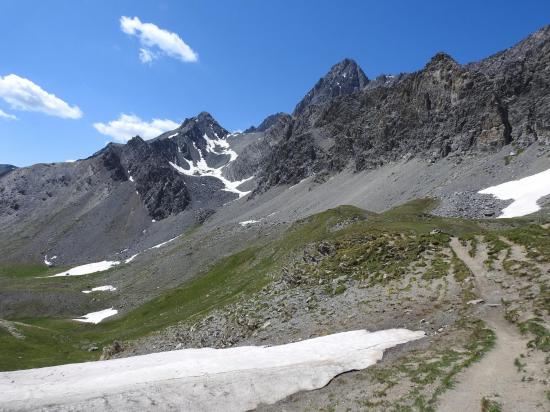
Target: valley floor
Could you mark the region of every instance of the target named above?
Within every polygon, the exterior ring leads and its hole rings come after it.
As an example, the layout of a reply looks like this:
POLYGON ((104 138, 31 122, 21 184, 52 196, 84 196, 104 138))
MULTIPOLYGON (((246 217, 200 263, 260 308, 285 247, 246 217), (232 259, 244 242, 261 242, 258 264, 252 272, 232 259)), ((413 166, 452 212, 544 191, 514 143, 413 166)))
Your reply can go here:
MULTIPOLYGON (((91 344, 103 348, 103 358, 121 358, 186 348, 230 348, 254 345, 279 345, 352 330, 377 331, 394 328, 423 331, 427 337, 387 350, 382 361, 366 369, 335 376, 328 385, 314 391, 302 391, 278 400, 272 399, 258 405, 258 410, 495 410, 549 410, 549 394, 550 309, 547 296, 550 289, 550 238, 547 215, 511 220, 480 221, 437 217, 426 213, 433 204, 427 200, 412 202, 378 215, 352 207, 339 207, 301 220, 279 236, 225 258, 184 285, 113 320, 94 325, 78 325, 64 320, 10 319, 1 323, 0 344, 31 366, 39 366, 62 346, 74 360, 97 359, 97 352, 87 352, 91 344)), ((0 361, 13 366, 13 361, 1 356, 0 361)))

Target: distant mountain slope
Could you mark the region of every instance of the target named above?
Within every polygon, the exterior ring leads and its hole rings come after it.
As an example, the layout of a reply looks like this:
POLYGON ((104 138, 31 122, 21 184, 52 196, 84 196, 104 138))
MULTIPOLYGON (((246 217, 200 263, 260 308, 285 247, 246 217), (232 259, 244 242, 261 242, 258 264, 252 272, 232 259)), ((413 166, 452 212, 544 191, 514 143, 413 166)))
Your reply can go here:
POLYGON ((358 170, 375 168, 382 164, 402 158, 416 156, 435 161, 447 156, 460 156, 465 153, 482 154, 488 151, 492 152, 511 144, 521 149, 535 142, 550 145, 550 27, 545 27, 517 45, 480 62, 463 66, 457 63, 448 54, 438 53, 421 71, 396 77, 385 77, 365 85, 360 75, 343 94, 328 98, 316 97, 332 95, 338 70, 346 61, 334 67, 308 94, 295 110, 290 133, 283 137, 266 160, 259 176, 260 189, 264 190, 281 183, 292 184, 314 173, 319 174, 334 173, 349 167, 358 170))
MULTIPOLYGON (((222 173, 223 168, 237 158, 238 154, 230 148, 226 139, 230 134, 207 113, 201 113, 197 117, 186 120, 179 128, 147 142, 137 136, 125 144, 110 144, 89 158, 71 163, 41 164, 15 170, 3 177, 0 192, 0 222, 3 228, 0 245, 4 252, 0 260, 22 260, 41 261, 45 255, 58 255, 57 264, 103 258, 124 249, 125 255, 167 239, 200 222, 216 209, 246 193, 238 188, 241 183, 225 178, 222 173)), ((253 177, 248 174, 245 180, 253 177)))
MULTIPOLYGON (((187 120, 179 127, 147 142, 137 136, 124 145, 111 143, 89 158, 72 163, 42 164, 14 170, 2 176, 0 187, 1 261, 43 261, 45 255, 60 255, 58 263, 84 263, 122 252, 122 257, 169 239, 198 224, 228 204, 253 193, 248 199, 272 190, 275 196, 287 185, 294 185, 306 178, 315 176, 314 183, 319 184, 340 173, 374 170, 393 162, 405 162, 413 158, 420 159, 419 172, 443 159, 456 159, 457 164, 468 158, 481 169, 490 167, 483 160, 509 147, 508 153, 517 154, 535 143, 545 147, 550 146, 550 26, 544 28, 513 47, 477 63, 460 65, 445 53, 437 53, 421 71, 395 76, 383 75, 371 81, 353 60, 345 59, 331 68, 298 103, 292 115, 277 112, 244 133, 230 133, 205 112, 187 120)), ((495 214, 495 206, 464 208, 464 199, 458 196, 455 205, 444 206, 446 215, 457 213, 475 216, 495 214)), ((521 175, 528 169, 539 173, 543 162, 535 167, 518 162, 508 174, 521 175)), ((252 207, 248 201, 240 201, 238 210, 244 214, 252 207)), ((428 193, 424 187, 407 188, 401 193, 428 193)), ((460 189, 464 191, 480 190, 480 180, 460 189)), ((385 192, 371 195, 395 199, 388 184, 385 192)), ((448 167, 444 179, 458 179, 448 167)), ((325 199, 317 198, 309 201, 324 204, 325 199)))
POLYGON ((0 176, 4 175, 15 169, 16 169, 16 167, 12 165, 4 164, 0 164, 0 176))

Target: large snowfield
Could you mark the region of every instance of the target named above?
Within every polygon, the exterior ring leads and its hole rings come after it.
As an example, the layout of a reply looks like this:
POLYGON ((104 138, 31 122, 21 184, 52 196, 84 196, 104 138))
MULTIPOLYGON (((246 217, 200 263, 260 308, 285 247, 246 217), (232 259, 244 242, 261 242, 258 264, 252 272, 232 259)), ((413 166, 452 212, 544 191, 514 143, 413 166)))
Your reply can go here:
POLYGON ((223 349, 187 349, 119 359, 0 373, 0 410, 34 409, 62 411, 67 410, 129 410, 142 411, 151 409, 201 411, 242 411, 254 408, 261 403, 273 403, 299 391, 316 389, 325 386, 332 378, 346 371, 364 369, 374 364, 382 358, 384 350, 423 337, 425 332, 402 329, 390 329, 370 333, 364 330, 345 332, 273 347, 252 346, 223 349))
POLYGON ((540 206, 536 202, 544 196, 550 195, 550 169, 543 172, 517 180, 490 187, 479 192, 481 194, 490 194, 501 200, 506 200, 513 199, 513 202, 503 210, 499 218, 508 218, 524 216, 540 210, 540 206))

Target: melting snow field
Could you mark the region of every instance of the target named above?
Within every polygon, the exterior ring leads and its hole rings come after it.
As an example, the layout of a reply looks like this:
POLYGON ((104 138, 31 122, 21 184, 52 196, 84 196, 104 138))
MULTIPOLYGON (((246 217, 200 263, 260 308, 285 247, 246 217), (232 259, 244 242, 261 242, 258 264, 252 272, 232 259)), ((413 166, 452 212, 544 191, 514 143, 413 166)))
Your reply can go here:
POLYGON ((120 264, 122 262, 116 261, 104 261, 100 262, 91 263, 75 267, 63 272, 48 277, 76 276, 80 276, 89 274, 99 272, 105 271, 115 266, 120 264))
MULTIPOLYGON (((122 263, 129 264, 142 252, 139 252, 122 261, 106 261, 91 263, 75 267, 63 272, 46 277, 50 278, 53 277, 76 276, 81 276, 94 273, 105 271, 122 263)), ((166 241, 151 247, 145 250, 150 250, 159 248, 179 238, 182 235, 179 235, 166 241)), ((97 289, 93 289, 90 291, 83 291, 83 293, 89 293, 97 289)), ((47 257, 45 257, 45 263, 51 265, 51 262, 47 262, 47 257)), ((52 259, 57 257, 55 255, 52 259)))
MULTIPOLYGON (((240 185, 252 179, 254 176, 238 181, 229 181, 222 173, 223 168, 235 160, 238 156, 236 152, 231 149, 229 144, 226 140, 218 138, 214 140, 209 138, 206 133, 202 136, 206 143, 206 151, 212 153, 220 155, 228 155, 230 158, 227 164, 218 168, 209 167, 201 151, 193 142, 193 146, 199 155, 199 160, 195 162, 187 159, 184 159, 188 164, 189 169, 186 169, 172 162, 168 162, 172 167, 180 173, 190 176, 205 176, 217 178, 226 186, 223 190, 238 194, 240 198, 250 193, 250 191, 242 191, 238 189, 240 185)), ((218 137, 215 132, 214 135, 218 137)))
POLYGON ((89 290, 85 290, 81 292, 87 294, 94 292, 101 291, 115 291, 117 290, 116 287, 115 287, 111 285, 107 285, 103 286, 95 287, 89 290))
POLYGON ((253 409, 260 403, 270 404, 299 391, 316 389, 325 386, 334 377, 346 371, 368 368, 382 358, 384 350, 423 337, 425 332, 402 329, 391 329, 370 333, 364 330, 350 331, 273 347, 252 346, 223 349, 187 349, 112 360, 65 365, 45 368, 0 373, 0 409, 83 410, 150 410, 154 404, 166 410, 219 411, 240 411, 253 409))
POLYGON ((479 191, 480 194, 490 194, 501 200, 506 200, 513 199, 514 201, 503 210, 499 218, 510 218, 523 216, 540 210, 540 206, 536 202, 541 198, 550 194, 550 168, 546 171, 521 179, 504 183, 479 191))
POLYGON ((98 324, 104 319, 108 317, 116 315, 118 311, 112 308, 110 308, 101 311, 89 313, 79 318, 73 319, 73 320, 81 322, 88 323, 98 324))

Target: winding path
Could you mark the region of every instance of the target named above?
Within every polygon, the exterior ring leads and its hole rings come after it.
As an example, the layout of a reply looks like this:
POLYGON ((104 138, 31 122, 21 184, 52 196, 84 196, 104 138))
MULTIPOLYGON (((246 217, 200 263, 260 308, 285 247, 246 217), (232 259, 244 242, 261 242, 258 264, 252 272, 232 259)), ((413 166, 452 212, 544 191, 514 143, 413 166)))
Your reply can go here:
POLYGON ((451 247, 460 259, 464 262, 473 274, 477 293, 485 302, 484 306, 480 308, 478 316, 496 333, 496 345, 485 357, 458 375, 456 386, 441 397, 439 404, 438 411, 446 412, 465 411, 481 411, 481 398, 497 395, 494 399, 501 403, 503 411, 532 411, 545 410, 541 403, 544 398, 544 392, 537 383, 521 381, 522 376, 514 364, 514 360, 526 351, 527 339, 519 333, 516 327, 505 320, 502 306, 498 306, 501 302, 500 288, 490 280, 490 275, 484 264, 487 254, 485 246, 482 242, 474 258, 469 255, 467 248, 463 246, 457 238, 452 238, 451 247))

